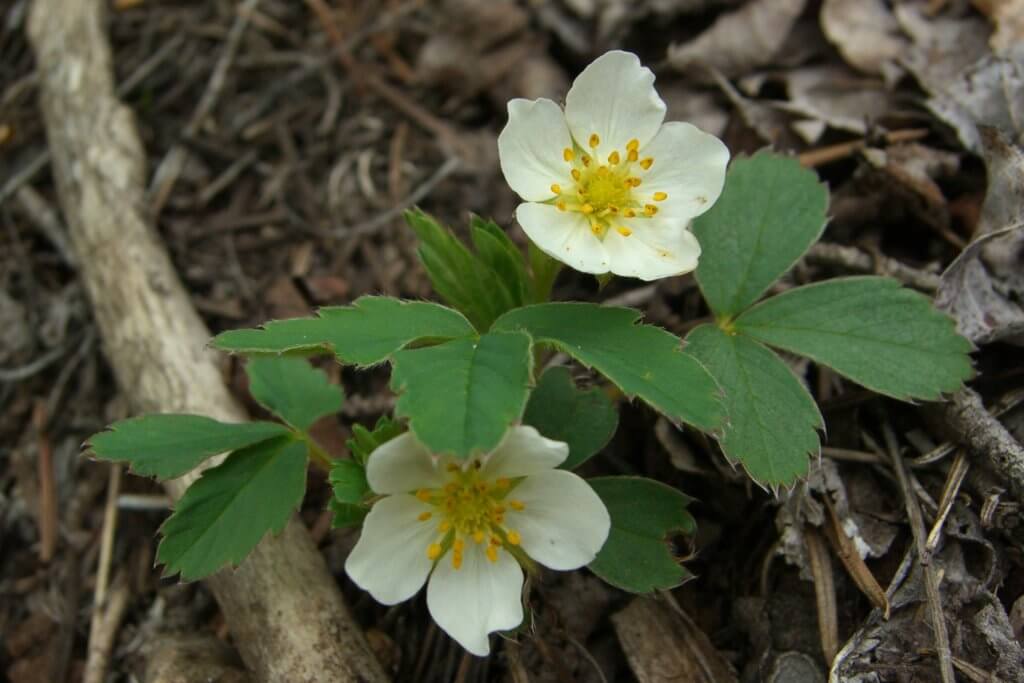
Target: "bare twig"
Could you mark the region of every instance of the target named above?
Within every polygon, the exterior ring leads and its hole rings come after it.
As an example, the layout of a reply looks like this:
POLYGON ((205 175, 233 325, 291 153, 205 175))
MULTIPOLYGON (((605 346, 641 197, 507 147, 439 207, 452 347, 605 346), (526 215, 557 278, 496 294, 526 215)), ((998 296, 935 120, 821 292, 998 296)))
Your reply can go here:
POLYGON ((814 585, 818 617, 819 635, 823 654, 826 662, 831 663, 839 650, 838 621, 836 597, 833 570, 828 550, 818 531, 811 527, 805 527, 803 533, 806 550, 814 585))
POLYGON ((48 418, 44 401, 38 400, 32 413, 33 425, 36 431, 39 487, 39 498, 40 560, 44 563, 50 562, 56 550, 58 535, 58 504, 53 462, 52 446, 46 433, 46 426, 48 418))
POLYGON ((945 421, 956 437, 974 455, 980 458, 990 467, 1001 474, 1014 496, 1019 500, 1024 499, 1024 448, 994 416, 985 408, 979 395, 970 388, 965 387, 953 395, 951 401, 942 408, 945 421))
POLYGON ((58 213, 50 204, 29 185, 24 185, 16 191, 15 198, 21 209, 32 221, 55 248, 65 263, 73 267, 77 264, 67 239, 66 231, 60 220, 58 213))
MULTIPOLYGON (((810 150, 800 154, 798 158, 801 164, 808 167, 815 167, 847 158, 861 150, 866 149, 869 145, 867 139, 860 139, 810 150)), ((884 137, 886 144, 896 144, 915 141, 925 138, 929 133, 929 129, 908 129, 888 132, 884 137)))
POLYGON ((114 583, 114 588, 110 591, 109 598, 105 597, 103 604, 95 606, 89 637, 88 654, 82 683, 101 683, 105 680, 110 658, 118 631, 128 606, 131 595, 129 582, 122 572, 114 583))
POLYGON ((875 257, 856 248, 847 246, 824 242, 819 242, 812 246, 804 258, 810 263, 837 267, 857 273, 886 275, 895 278, 904 284, 924 292, 933 294, 937 291, 940 280, 939 275, 908 266, 895 259, 879 255, 875 257))
POLYGON ((961 449, 951 467, 940 499, 937 517, 928 535, 925 546, 926 557, 929 561, 937 549, 942 537, 942 531, 946 520, 969 469, 969 464, 965 454, 961 449))

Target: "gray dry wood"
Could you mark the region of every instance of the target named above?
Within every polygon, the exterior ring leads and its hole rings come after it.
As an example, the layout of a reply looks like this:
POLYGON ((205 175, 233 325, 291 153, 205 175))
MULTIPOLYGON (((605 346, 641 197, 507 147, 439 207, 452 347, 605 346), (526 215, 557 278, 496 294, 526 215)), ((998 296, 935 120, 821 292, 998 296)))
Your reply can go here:
MULTIPOLYGON (((190 412, 228 421, 243 421, 247 416, 225 388, 213 356, 205 347, 210 334, 196 313, 164 249, 144 214, 145 159, 132 113, 115 97, 110 53, 102 16, 106 3, 95 0, 35 0, 27 30, 38 62, 42 108, 62 209, 108 357, 120 385, 138 412, 190 412)), ((264 539, 239 569, 223 571, 207 580, 220 605, 245 664, 258 682, 375 682, 387 680, 305 529, 294 518, 279 537, 264 539)), ((198 471, 168 485, 169 492, 177 498, 198 471)))

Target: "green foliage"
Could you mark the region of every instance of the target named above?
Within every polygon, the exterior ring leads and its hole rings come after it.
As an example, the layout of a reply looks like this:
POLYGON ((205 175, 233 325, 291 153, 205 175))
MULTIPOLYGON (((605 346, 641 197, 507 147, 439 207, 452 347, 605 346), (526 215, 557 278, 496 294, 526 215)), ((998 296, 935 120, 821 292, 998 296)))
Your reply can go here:
POLYGON ((582 391, 576 387, 569 369, 565 367, 552 367, 543 374, 529 399, 523 418, 523 423, 534 427, 544 436, 550 439, 567 443, 570 450, 567 460, 560 466, 564 469, 573 470, 601 450, 613 436, 618 424, 618 414, 611 400, 597 387, 582 391))
POLYGON ((268 531, 279 534, 304 496, 306 475, 306 446, 290 437, 281 437, 256 444, 234 452, 220 465, 206 471, 186 492, 178 502, 174 514, 160 527, 163 538, 157 552, 157 562, 165 565, 167 574, 180 573, 184 580, 200 579, 211 574, 221 567, 240 563, 268 531))
POLYGON ((724 409, 719 398, 720 392, 714 380, 694 357, 683 351, 680 339, 661 328, 637 323, 641 313, 631 309, 572 302, 539 304, 511 311, 500 318, 494 325, 495 330, 522 330, 530 334, 535 343, 551 344, 604 375, 630 396, 636 395, 672 419, 679 420, 705 431, 720 430, 725 420, 724 409))
POLYGON ((934 309, 926 296, 900 286, 895 280, 879 277, 852 277, 831 280, 794 289, 765 301, 742 314, 735 322, 735 330, 771 345, 805 356, 832 368, 844 376, 874 391, 900 399, 934 400, 955 390, 973 374, 970 359, 971 343, 956 333, 953 319, 934 309))
POLYGON ((369 511, 369 507, 362 505, 342 502, 336 499, 332 499, 329 506, 333 513, 332 528, 337 529, 352 527, 361 526, 365 518, 369 511))
POLYGON ((696 532, 696 524, 686 508, 692 500, 672 487, 650 479, 635 477, 602 477, 587 480, 608 508, 611 519, 611 528, 608 539, 589 568, 609 584, 633 593, 646 593, 677 586, 692 575, 680 565, 670 549, 668 535, 675 533, 690 535, 696 532))
POLYGON ((354 460, 365 466, 370 454, 379 446, 403 433, 405 429, 401 422, 394 420, 387 416, 381 416, 372 430, 368 430, 361 424, 355 424, 352 429, 353 436, 345 443, 354 460))
POLYGON ((370 489, 367 481, 365 467, 359 462, 352 460, 336 460, 333 464, 329 476, 329 480, 332 486, 335 499, 341 503, 356 504, 361 503, 370 489))
POLYGON ((330 384, 325 373, 312 367, 305 359, 285 356, 263 356, 249 359, 246 366, 250 393, 261 405, 297 430, 305 432, 321 417, 340 411, 343 401, 343 392, 340 387, 330 384))
POLYGON ((818 181, 815 173, 802 167, 797 160, 765 152, 732 161, 723 193, 711 209, 694 221, 693 230, 703 249, 696 276, 706 301, 719 318, 733 317, 752 304, 781 276, 791 267, 822 234, 826 222, 827 190, 818 181))
POLYGON ((395 414, 408 417, 410 427, 419 441, 434 453, 449 453, 461 458, 488 452, 498 445, 511 423, 519 419, 525 407, 532 368, 530 339, 524 334, 516 332, 491 332, 474 339, 453 340, 437 346, 402 351, 394 355, 391 387, 399 396, 395 414))
POLYGON ((740 462, 753 479, 773 485, 789 484, 808 472, 808 456, 819 452, 818 429, 823 429, 824 423, 814 400, 782 360, 758 342, 740 334, 727 334, 714 325, 700 325, 686 337, 688 350, 699 358, 724 387, 730 422, 720 440, 723 451, 731 458, 740 462))
POLYGON ((259 443, 289 433, 284 426, 268 422, 259 422, 235 424, 223 423, 203 416, 176 414, 152 414, 120 421, 111 425, 107 431, 96 434, 87 443, 94 456, 102 460, 127 463, 131 471, 142 476, 152 476, 161 480, 172 479, 183 475, 214 455, 259 443))
POLYGON ((533 290, 533 302, 542 303, 549 300, 554 283, 562 267, 562 263, 548 255, 531 242, 529 242, 528 257, 532 274, 533 290))
POLYGON ((522 253, 503 230, 491 220, 485 220, 477 216, 472 216, 470 224, 470 235, 480 260, 494 272, 509 292, 509 296, 517 307, 533 302, 533 286, 522 253))
POLYGON ((473 336, 475 332, 469 322, 459 313, 435 303, 404 301, 387 297, 365 296, 359 298, 351 306, 321 308, 317 318, 300 318, 268 322, 263 328, 234 330, 222 333, 213 339, 212 345, 221 350, 250 354, 278 354, 286 352, 317 353, 334 353, 339 362, 369 366, 385 361, 395 352, 413 343, 434 343, 451 339, 473 336))

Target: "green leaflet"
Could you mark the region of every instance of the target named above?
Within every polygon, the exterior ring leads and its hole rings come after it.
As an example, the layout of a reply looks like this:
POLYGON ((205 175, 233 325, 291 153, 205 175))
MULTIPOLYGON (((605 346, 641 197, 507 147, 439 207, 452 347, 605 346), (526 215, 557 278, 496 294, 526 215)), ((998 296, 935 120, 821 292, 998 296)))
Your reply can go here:
POLYGON ((522 330, 530 334, 535 343, 549 343, 566 352, 584 364, 599 371, 629 395, 636 395, 669 417, 709 432, 719 429, 726 419, 716 382, 693 356, 683 351, 680 339, 661 328, 637 323, 641 313, 631 309, 572 302, 539 304, 511 311, 502 316, 494 325, 494 330, 522 330))
POLYGON ((585 391, 576 387, 569 369, 565 367, 552 367, 545 372, 531 394, 522 420, 524 424, 533 426, 544 436, 550 439, 567 443, 570 450, 568 458, 560 467, 569 470, 574 469, 601 450, 610 441, 618 425, 618 414, 612 402, 597 386, 585 391))
POLYGON ((269 422, 224 423, 202 416, 178 414, 152 414, 120 421, 110 425, 109 430, 93 435, 87 444, 95 457, 103 460, 128 463, 131 471, 142 476, 153 476, 160 480, 172 479, 189 472, 205 460, 217 454, 252 445, 288 433, 287 427, 269 422))
POLYGON ((364 466, 372 452, 379 446, 404 432, 405 428, 403 424, 385 415, 380 417, 372 430, 368 430, 361 424, 354 424, 352 428, 353 437, 346 441, 346 445, 354 460, 364 466))
POLYGON ((690 572, 681 566, 670 550, 668 535, 676 532, 691 535, 696 532, 696 524, 686 507, 692 500, 672 487, 653 480, 639 477, 602 477, 587 480, 605 504, 611 517, 611 528, 608 539, 589 568, 609 584, 633 593, 646 593, 674 587, 691 577, 690 572))
POLYGON ((805 356, 830 367, 850 379, 874 391, 900 399, 937 399, 958 389, 973 374, 970 359, 971 343, 956 333, 953 319, 933 308, 927 297, 901 286, 893 279, 878 277, 851 277, 831 280, 794 289, 765 301, 742 314, 735 322, 735 330, 771 345, 805 356))
POLYGON ((356 300, 351 306, 321 308, 318 318, 300 318, 268 322, 262 328, 235 330, 222 333, 213 339, 212 346, 222 350, 248 354, 296 352, 315 353, 334 353, 340 362, 368 366, 385 361, 395 352, 415 342, 435 342, 476 335, 474 329, 460 313, 435 303, 400 300, 388 297, 364 296, 356 300))
POLYGON ((808 472, 808 456, 819 453, 820 447, 817 430, 824 428, 823 419, 812 397, 781 359, 759 343, 741 334, 728 334, 713 325, 701 325, 690 332, 686 339, 690 352, 701 359, 723 388, 731 422, 720 439, 721 447, 730 459, 739 462, 754 480, 774 487, 790 484, 808 472))
POLYGON ((343 398, 341 387, 330 384, 325 373, 310 366, 309 362, 302 358, 283 356, 251 357, 246 364, 250 393, 265 408, 299 431, 306 432, 318 418, 335 413, 341 409, 343 398))
POLYGON ((701 244, 702 252, 696 276, 704 296, 713 312, 720 318, 731 318, 752 304, 818 240, 825 226, 828 193, 813 171, 803 168, 796 159, 763 152, 748 158, 735 159, 729 168, 723 194, 709 211, 694 220, 693 231, 701 244))
POLYGON ((394 355, 391 387, 399 395, 395 413, 409 418, 409 425, 419 441, 434 453, 450 453, 461 458, 488 452, 498 445, 510 425, 521 417, 526 403, 532 368, 530 337, 518 332, 491 332, 474 339, 453 340, 437 346, 402 351, 394 355))
POLYGON ((238 565, 267 532, 281 533, 292 512, 297 509, 305 493, 306 471, 306 445, 290 438, 282 437, 254 445, 234 452, 220 465, 204 472, 201 478, 191 485, 176 505, 174 513, 161 526, 162 539, 157 552, 157 562, 166 566, 166 574, 180 573, 183 580, 200 579, 227 565, 238 565))
POLYGON ((339 503, 356 504, 361 503, 370 489, 366 477, 366 471, 364 466, 358 462, 351 460, 336 460, 333 464, 329 476, 335 498, 339 503))

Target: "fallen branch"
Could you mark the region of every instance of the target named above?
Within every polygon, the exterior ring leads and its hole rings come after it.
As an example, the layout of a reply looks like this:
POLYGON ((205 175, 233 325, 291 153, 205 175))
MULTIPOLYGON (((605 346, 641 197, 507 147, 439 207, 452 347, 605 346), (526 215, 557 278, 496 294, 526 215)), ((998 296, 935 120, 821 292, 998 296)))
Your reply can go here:
MULTIPOLYGON (((247 419, 224 385, 214 357, 205 347, 210 334, 195 311, 165 251, 145 217, 145 158, 132 114, 114 95, 111 56, 101 17, 105 4, 94 0, 37 0, 33 5, 27 32, 38 62, 42 108, 60 201, 84 284, 90 296, 107 355, 121 388, 138 412, 190 412, 232 422, 247 419)), ((335 582, 301 524, 294 518, 278 538, 266 537, 237 570, 220 572, 207 581, 220 605, 242 657, 256 681, 382 681, 386 679, 342 599, 335 582)), ((194 472, 166 487, 177 498, 200 472, 194 472)))

